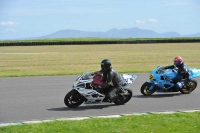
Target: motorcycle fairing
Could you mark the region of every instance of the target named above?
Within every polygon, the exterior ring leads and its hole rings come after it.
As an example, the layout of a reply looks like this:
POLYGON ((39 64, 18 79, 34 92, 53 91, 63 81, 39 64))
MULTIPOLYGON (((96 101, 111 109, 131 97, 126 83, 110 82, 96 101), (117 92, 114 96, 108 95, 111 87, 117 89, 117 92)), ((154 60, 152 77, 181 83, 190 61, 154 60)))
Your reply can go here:
POLYGON ((77 79, 79 80, 75 81, 72 87, 73 88, 80 88, 78 87, 82 88, 86 88, 86 83, 91 82, 92 82, 92 79, 87 80, 83 80, 77 79))
POLYGON ((95 103, 99 103, 103 102, 103 100, 105 97, 106 96, 102 94, 97 92, 98 91, 93 90, 89 90, 84 88, 76 88, 77 91, 87 99, 85 102, 85 104, 95 103))
POLYGON ((195 78, 199 76, 200 76, 200 69, 193 68, 189 68, 190 78, 195 78))
POLYGON ((129 74, 122 74, 120 75, 124 83, 123 86, 125 86, 129 85, 133 83, 137 77, 137 75, 131 74, 133 75, 129 74))
POLYGON ((176 77, 176 76, 175 72, 171 69, 162 69, 164 68, 160 66, 158 67, 152 71, 150 76, 149 79, 151 80, 147 81, 153 85, 150 88, 151 91, 154 87, 155 86, 156 86, 160 89, 162 90, 166 90, 173 87, 175 85, 172 83, 171 82, 174 77, 176 77))
MULTIPOLYGON (((157 93, 158 92, 166 91, 171 89, 172 91, 174 88, 175 84, 171 82, 176 76, 177 78, 177 70, 175 69, 164 69, 164 67, 160 66, 159 66, 152 71, 150 76, 149 77, 150 80, 146 81, 151 84, 151 87, 148 89, 150 90, 154 89, 155 86, 158 87, 157 93)), ((193 68, 189 68, 190 78, 190 79, 193 78, 200 76, 200 69, 193 68)), ((175 89, 174 91, 176 91, 175 89)))

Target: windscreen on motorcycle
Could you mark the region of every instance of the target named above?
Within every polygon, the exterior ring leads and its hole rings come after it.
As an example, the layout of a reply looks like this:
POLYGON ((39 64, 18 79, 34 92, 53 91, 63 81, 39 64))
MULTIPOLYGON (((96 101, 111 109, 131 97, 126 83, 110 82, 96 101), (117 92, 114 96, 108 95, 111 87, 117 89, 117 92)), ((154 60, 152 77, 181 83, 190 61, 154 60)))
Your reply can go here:
POLYGON ((165 70, 164 67, 159 67, 161 68, 157 69, 156 73, 158 74, 165 73, 166 68, 165 70))
POLYGON ((91 73, 87 72, 82 75, 82 80, 92 79, 91 73))

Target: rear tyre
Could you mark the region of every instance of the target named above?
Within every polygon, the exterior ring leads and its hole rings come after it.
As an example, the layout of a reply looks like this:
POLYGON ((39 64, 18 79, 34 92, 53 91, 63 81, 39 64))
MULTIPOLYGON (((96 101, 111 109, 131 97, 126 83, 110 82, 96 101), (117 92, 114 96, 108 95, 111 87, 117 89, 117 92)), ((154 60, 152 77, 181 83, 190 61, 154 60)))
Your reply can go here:
POLYGON ((186 83, 186 84, 183 88, 183 89, 179 91, 183 94, 188 94, 193 91, 194 91, 197 86, 197 81, 193 79, 190 80, 190 81, 186 83))
POLYGON ((128 102, 132 97, 132 90, 128 89, 124 89, 125 93, 119 94, 118 95, 116 99, 114 101, 115 104, 118 105, 122 105, 128 102))
POLYGON ((69 108, 73 108, 77 107, 83 103, 85 99, 82 95, 75 90, 71 90, 71 91, 67 93, 64 99, 64 101, 65 105, 69 107, 69 108))
POLYGON ((141 86, 141 90, 140 90, 143 95, 147 96, 151 95, 156 91, 156 87, 155 87, 151 90, 148 89, 151 87, 151 83, 147 82, 146 82, 141 86))
POLYGON ((126 94, 122 96, 124 97, 125 101, 124 103, 126 103, 131 99, 133 94, 132 92, 133 91, 129 89, 125 89, 126 94))

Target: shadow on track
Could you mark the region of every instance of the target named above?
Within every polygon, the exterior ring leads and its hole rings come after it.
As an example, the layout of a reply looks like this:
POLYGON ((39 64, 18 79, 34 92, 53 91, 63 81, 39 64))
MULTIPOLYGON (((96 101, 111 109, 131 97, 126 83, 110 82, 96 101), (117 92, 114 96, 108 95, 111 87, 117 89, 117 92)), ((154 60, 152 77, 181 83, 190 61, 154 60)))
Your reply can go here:
POLYGON ((175 93, 171 94, 173 93, 168 94, 164 93, 166 94, 161 93, 163 94, 153 94, 149 96, 139 95, 134 95, 131 97, 136 98, 160 98, 171 97, 184 95, 180 93, 175 93))
POLYGON ((95 109, 101 109, 110 107, 114 106, 118 106, 119 105, 112 104, 108 104, 106 105, 97 105, 85 106, 81 106, 74 108, 70 108, 66 107, 54 108, 48 109, 46 110, 53 111, 81 111, 95 109))

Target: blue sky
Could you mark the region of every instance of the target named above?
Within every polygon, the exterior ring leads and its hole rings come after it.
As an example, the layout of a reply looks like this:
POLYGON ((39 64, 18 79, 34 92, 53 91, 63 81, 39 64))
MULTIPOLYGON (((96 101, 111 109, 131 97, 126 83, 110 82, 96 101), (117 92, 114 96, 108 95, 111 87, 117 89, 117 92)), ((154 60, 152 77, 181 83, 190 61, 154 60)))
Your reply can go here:
POLYGON ((109 30, 114 28, 118 29, 129 28, 137 27, 143 29, 153 30, 160 33, 162 32, 175 31, 183 35, 191 34, 200 32, 200 0, 140 0, 136 1, 132 0, 0 0, 0 40, 9 39, 13 39, 34 37, 38 37, 50 34, 60 30, 70 29, 88 31, 101 31, 105 32, 109 30))

